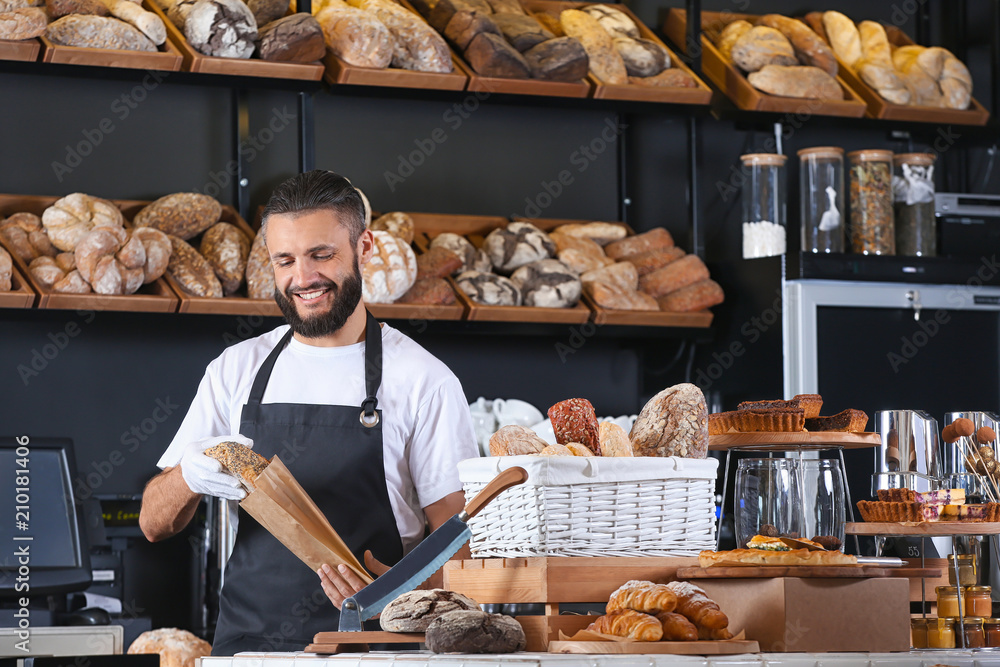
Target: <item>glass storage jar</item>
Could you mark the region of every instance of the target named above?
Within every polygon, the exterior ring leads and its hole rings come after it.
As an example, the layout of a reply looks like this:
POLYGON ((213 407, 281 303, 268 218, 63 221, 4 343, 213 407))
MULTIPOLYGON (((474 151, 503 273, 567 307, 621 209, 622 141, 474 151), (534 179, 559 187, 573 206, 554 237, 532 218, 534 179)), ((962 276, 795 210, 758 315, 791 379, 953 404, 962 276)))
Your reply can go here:
POLYGON ((927 648, 955 648, 955 619, 938 617, 937 619, 929 619, 927 627, 927 648))
POLYGON ((915 649, 923 649, 928 647, 927 643, 928 637, 928 618, 911 618, 911 646, 915 649))
POLYGON ((742 192, 742 211, 743 257, 747 259, 785 254, 787 248, 786 231, 786 195, 784 177, 784 166, 788 157, 783 155, 756 153, 741 156, 744 178, 742 192))
POLYGON ((828 253, 844 253, 844 222, 846 218, 846 206, 843 198, 844 186, 844 175, 843 170, 844 150, 838 147, 813 147, 798 151, 800 162, 800 197, 801 249, 805 252, 828 253))
POLYGON ((974 586, 978 584, 977 563, 975 554, 949 554, 947 557, 947 566, 949 581, 949 585, 954 586, 958 585, 965 586, 974 586), (959 581, 956 583, 956 560, 957 565, 959 581))
POLYGON ((957 587, 952 586, 939 586, 936 588, 937 600, 937 612, 939 617, 952 617, 956 618, 965 615, 965 601, 963 596, 959 595, 957 587))
POLYGON ((928 153, 909 153, 894 156, 895 172, 893 178, 894 209, 896 253, 903 256, 936 256, 936 247, 935 188, 933 179, 935 155, 928 153))
POLYGON ((743 459, 738 462, 735 492, 735 529, 738 547, 745 548, 748 542, 757 534, 775 537, 802 537, 801 521, 802 517, 801 495, 798 472, 797 460, 786 458, 743 459))
POLYGON ((964 648, 982 648, 986 646, 986 640, 984 630, 983 618, 977 617, 968 617, 963 619, 963 626, 964 648))
POLYGON ((895 239, 892 182, 892 152, 885 150, 863 150, 849 153, 850 167, 850 223, 852 251, 859 254, 895 255, 895 239))
POLYGON ((965 608, 970 616, 975 617, 992 617, 992 609, 991 586, 972 586, 965 589, 965 608))
POLYGON ((984 620, 984 631, 986 638, 986 646, 992 648, 1000 648, 1000 618, 988 618, 984 620))

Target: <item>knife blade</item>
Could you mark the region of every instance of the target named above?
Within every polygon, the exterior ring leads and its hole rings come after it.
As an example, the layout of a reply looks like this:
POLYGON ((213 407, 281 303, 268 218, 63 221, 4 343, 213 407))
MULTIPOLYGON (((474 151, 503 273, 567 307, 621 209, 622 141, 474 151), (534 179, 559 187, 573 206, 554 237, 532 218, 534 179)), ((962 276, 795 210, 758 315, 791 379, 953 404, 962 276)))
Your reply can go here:
POLYGON ((356 594, 344 600, 340 613, 339 632, 351 632, 363 630, 362 622, 380 613, 386 605, 400 595, 414 589, 438 570, 473 536, 467 522, 503 491, 527 480, 527 472, 521 467, 512 467, 500 473, 492 480, 467 504, 462 512, 453 516, 419 544, 394 566, 356 594))
POLYGON ((863 565, 885 567, 902 567, 906 564, 902 559, 893 557, 876 557, 858 556, 857 559, 859 565, 863 565))

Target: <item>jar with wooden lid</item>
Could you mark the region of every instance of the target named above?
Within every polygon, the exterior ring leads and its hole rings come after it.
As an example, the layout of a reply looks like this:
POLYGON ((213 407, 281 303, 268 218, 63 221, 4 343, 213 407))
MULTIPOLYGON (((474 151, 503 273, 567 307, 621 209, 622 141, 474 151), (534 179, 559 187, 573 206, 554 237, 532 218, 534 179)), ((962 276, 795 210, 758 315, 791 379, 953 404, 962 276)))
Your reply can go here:
POLYGON ((911 627, 911 646, 915 649, 923 649, 928 648, 927 642, 928 638, 928 624, 930 619, 920 617, 910 619, 911 627))
POLYGON ((949 585, 954 586, 958 585, 965 586, 974 586, 978 584, 978 573, 977 560, 975 554, 949 554, 947 557, 947 566, 949 581, 949 585), (956 561, 959 581, 956 583, 956 561))
POLYGON ((936 588, 937 600, 937 613, 939 617, 944 617, 955 618, 965 615, 965 601, 964 596, 959 595, 958 588, 953 586, 939 586, 936 588))
POLYGON ((935 187, 933 178, 935 155, 928 153, 908 153, 894 156, 895 172, 893 177, 894 215, 896 254, 903 256, 936 256, 936 248, 935 187))
POLYGON ((742 212, 743 255, 744 259, 780 255, 786 253, 786 199, 784 167, 787 159, 786 155, 776 154, 755 153, 740 156, 744 178, 742 192, 742 212))
POLYGON ((929 619, 927 626, 927 648, 948 648, 952 649, 956 647, 955 639, 955 619, 938 617, 937 619, 929 619))
POLYGON ((992 609, 991 586, 972 586, 964 589, 965 606, 964 607, 968 614, 973 617, 992 617, 992 609))
POLYGON ((986 640, 984 630, 983 618, 979 617, 965 617, 962 622, 963 628, 964 648, 982 648, 986 646, 986 640))
POLYGON ((986 637, 986 646, 990 648, 1000 648, 1000 618, 986 618, 984 621, 984 633, 986 637))
POLYGON ((850 166, 850 222, 852 251, 859 254, 895 255, 895 239, 892 182, 892 152, 887 150, 873 150, 852 151, 848 155, 850 166))
POLYGON ((838 147, 814 147, 797 151, 800 162, 800 204, 801 248, 803 252, 828 253, 844 253, 844 230, 847 210, 844 200, 844 150, 838 147))

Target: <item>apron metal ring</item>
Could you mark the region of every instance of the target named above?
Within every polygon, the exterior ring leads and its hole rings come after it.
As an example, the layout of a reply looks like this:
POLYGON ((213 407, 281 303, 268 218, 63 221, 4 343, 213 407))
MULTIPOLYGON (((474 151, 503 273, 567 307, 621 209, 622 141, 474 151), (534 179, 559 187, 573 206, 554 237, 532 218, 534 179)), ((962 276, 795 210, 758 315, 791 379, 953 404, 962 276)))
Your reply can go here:
POLYGON ((380 418, 377 412, 373 413, 374 421, 366 421, 366 415, 363 409, 360 414, 359 420, 361 424, 367 428, 372 428, 378 425, 380 421, 380 418))

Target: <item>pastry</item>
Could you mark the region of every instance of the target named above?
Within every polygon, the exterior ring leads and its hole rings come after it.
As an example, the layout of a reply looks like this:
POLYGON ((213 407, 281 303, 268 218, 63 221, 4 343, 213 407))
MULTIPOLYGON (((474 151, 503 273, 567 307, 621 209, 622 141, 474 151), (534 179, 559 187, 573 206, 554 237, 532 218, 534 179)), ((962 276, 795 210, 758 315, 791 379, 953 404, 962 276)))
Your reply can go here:
POLYGON ((654 615, 661 623, 663 631, 662 639, 665 641, 696 641, 699 639, 697 627, 683 615, 675 612, 660 612, 654 615))
MULTIPOLYGON (((700 567, 769 566, 795 566, 799 565, 818 566, 857 566, 857 557, 837 551, 814 551, 807 549, 766 550, 748 548, 721 552, 703 551, 699 553, 699 563, 700 567)), ((678 610, 698 625, 700 624, 683 610, 685 606, 684 597, 674 589, 678 596, 678 610)), ((729 621, 723 622, 717 618, 711 622, 724 629, 729 621)), ((708 624, 703 623, 706 628, 708 624)))
POLYGON ((739 410, 738 415, 740 432, 797 432, 803 430, 805 422, 804 409, 800 408, 770 408, 763 410, 739 410))
POLYGON ((557 442, 562 444, 569 443, 580 443, 588 448, 597 455, 601 455, 599 428, 594 407, 588 400, 580 398, 563 400, 550 407, 546 414, 550 418, 557 442))
POLYGON ((622 637, 638 641, 659 641, 662 637, 663 632, 662 625, 655 617, 629 609, 617 609, 599 617, 586 628, 594 632, 622 637))
POLYGON ((386 231, 374 231, 374 252, 371 259, 362 267, 363 281, 363 300, 369 303, 392 303, 405 294, 413 285, 417 277, 417 262, 415 254, 409 245, 386 231))
POLYGON ((806 419, 818 417, 823 403, 822 395, 817 394, 798 394, 792 398, 800 403, 798 405, 804 409, 806 419))
POLYGON ((441 589, 432 589, 428 590, 414 590, 400 595, 386 605, 379 618, 382 629, 391 632, 424 632, 431 623, 444 613, 457 610, 478 610, 480 605, 474 600, 461 594, 441 589))
POLYGON ((706 458, 708 445, 708 416, 704 394, 695 384, 682 383, 663 390, 648 401, 639 414, 629 435, 636 456, 675 456, 691 458, 706 458))
POLYGON ((489 444, 490 456, 524 455, 538 454, 547 447, 548 443, 538 437, 536 433, 529 428, 517 425, 509 425, 501 428, 490 437, 489 444))
POLYGON ((671 612, 677 607, 677 598, 673 591, 663 584, 656 584, 650 581, 630 580, 614 591, 610 596, 607 605, 607 614, 619 609, 630 609, 652 615, 661 612, 671 612))
POLYGON ((193 238, 219 222, 222 208, 218 201, 207 195, 196 193, 176 193, 159 198, 139 211, 132 222, 137 227, 151 227, 186 241, 193 238))
POLYGON ((226 471, 240 479, 249 492, 256 488, 256 479, 268 467, 269 461, 249 447, 235 441, 225 441, 205 450, 205 455, 217 460, 223 465, 226 471))
POLYGON ((499 275, 477 271, 466 271, 457 276, 456 281, 457 286, 476 304, 491 306, 521 306, 521 292, 517 285, 507 278, 499 275))
POLYGON ((729 412, 713 413, 708 416, 708 427, 709 435, 720 435, 734 431, 739 432, 741 424, 738 411, 731 411, 729 412))
POLYGON ((715 602, 708 597, 704 590, 688 582, 673 581, 665 585, 676 595, 678 601, 676 611, 686 617, 698 628, 719 629, 727 627, 729 623, 727 617, 715 602))
POLYGON ((848 409, 829 417, 814 417, 805 419, 805 428, 810 431, 822 431, 863 432, 868 422, 868 415, 862 411, 854 409, 848 409))
POLYGON ((508 274, 520 267, 536 261, 553 257, 556 251, 555 245, 545 233, 530 223, 524 222, 511 222, 506 227, 493 230, 485 239, 484 248, 497 271, 508 274))
POLYGON ((209 656, 212 648, 210 644, 189 632, 178 628, 160 628, 144 632, 132 642, 127 651, 128 655, 141 654, 159 654, 159 658, 161 667, 194 667, 198 658, 209 656))
POLYGON ((570 308, 575 306, 579 300, 582 292, 581 281, 573 271, 556 259, 543 259, 522 266, 514 271, 510 279, 520 290, 523 305, 527 306, 551 308, 570 308))

